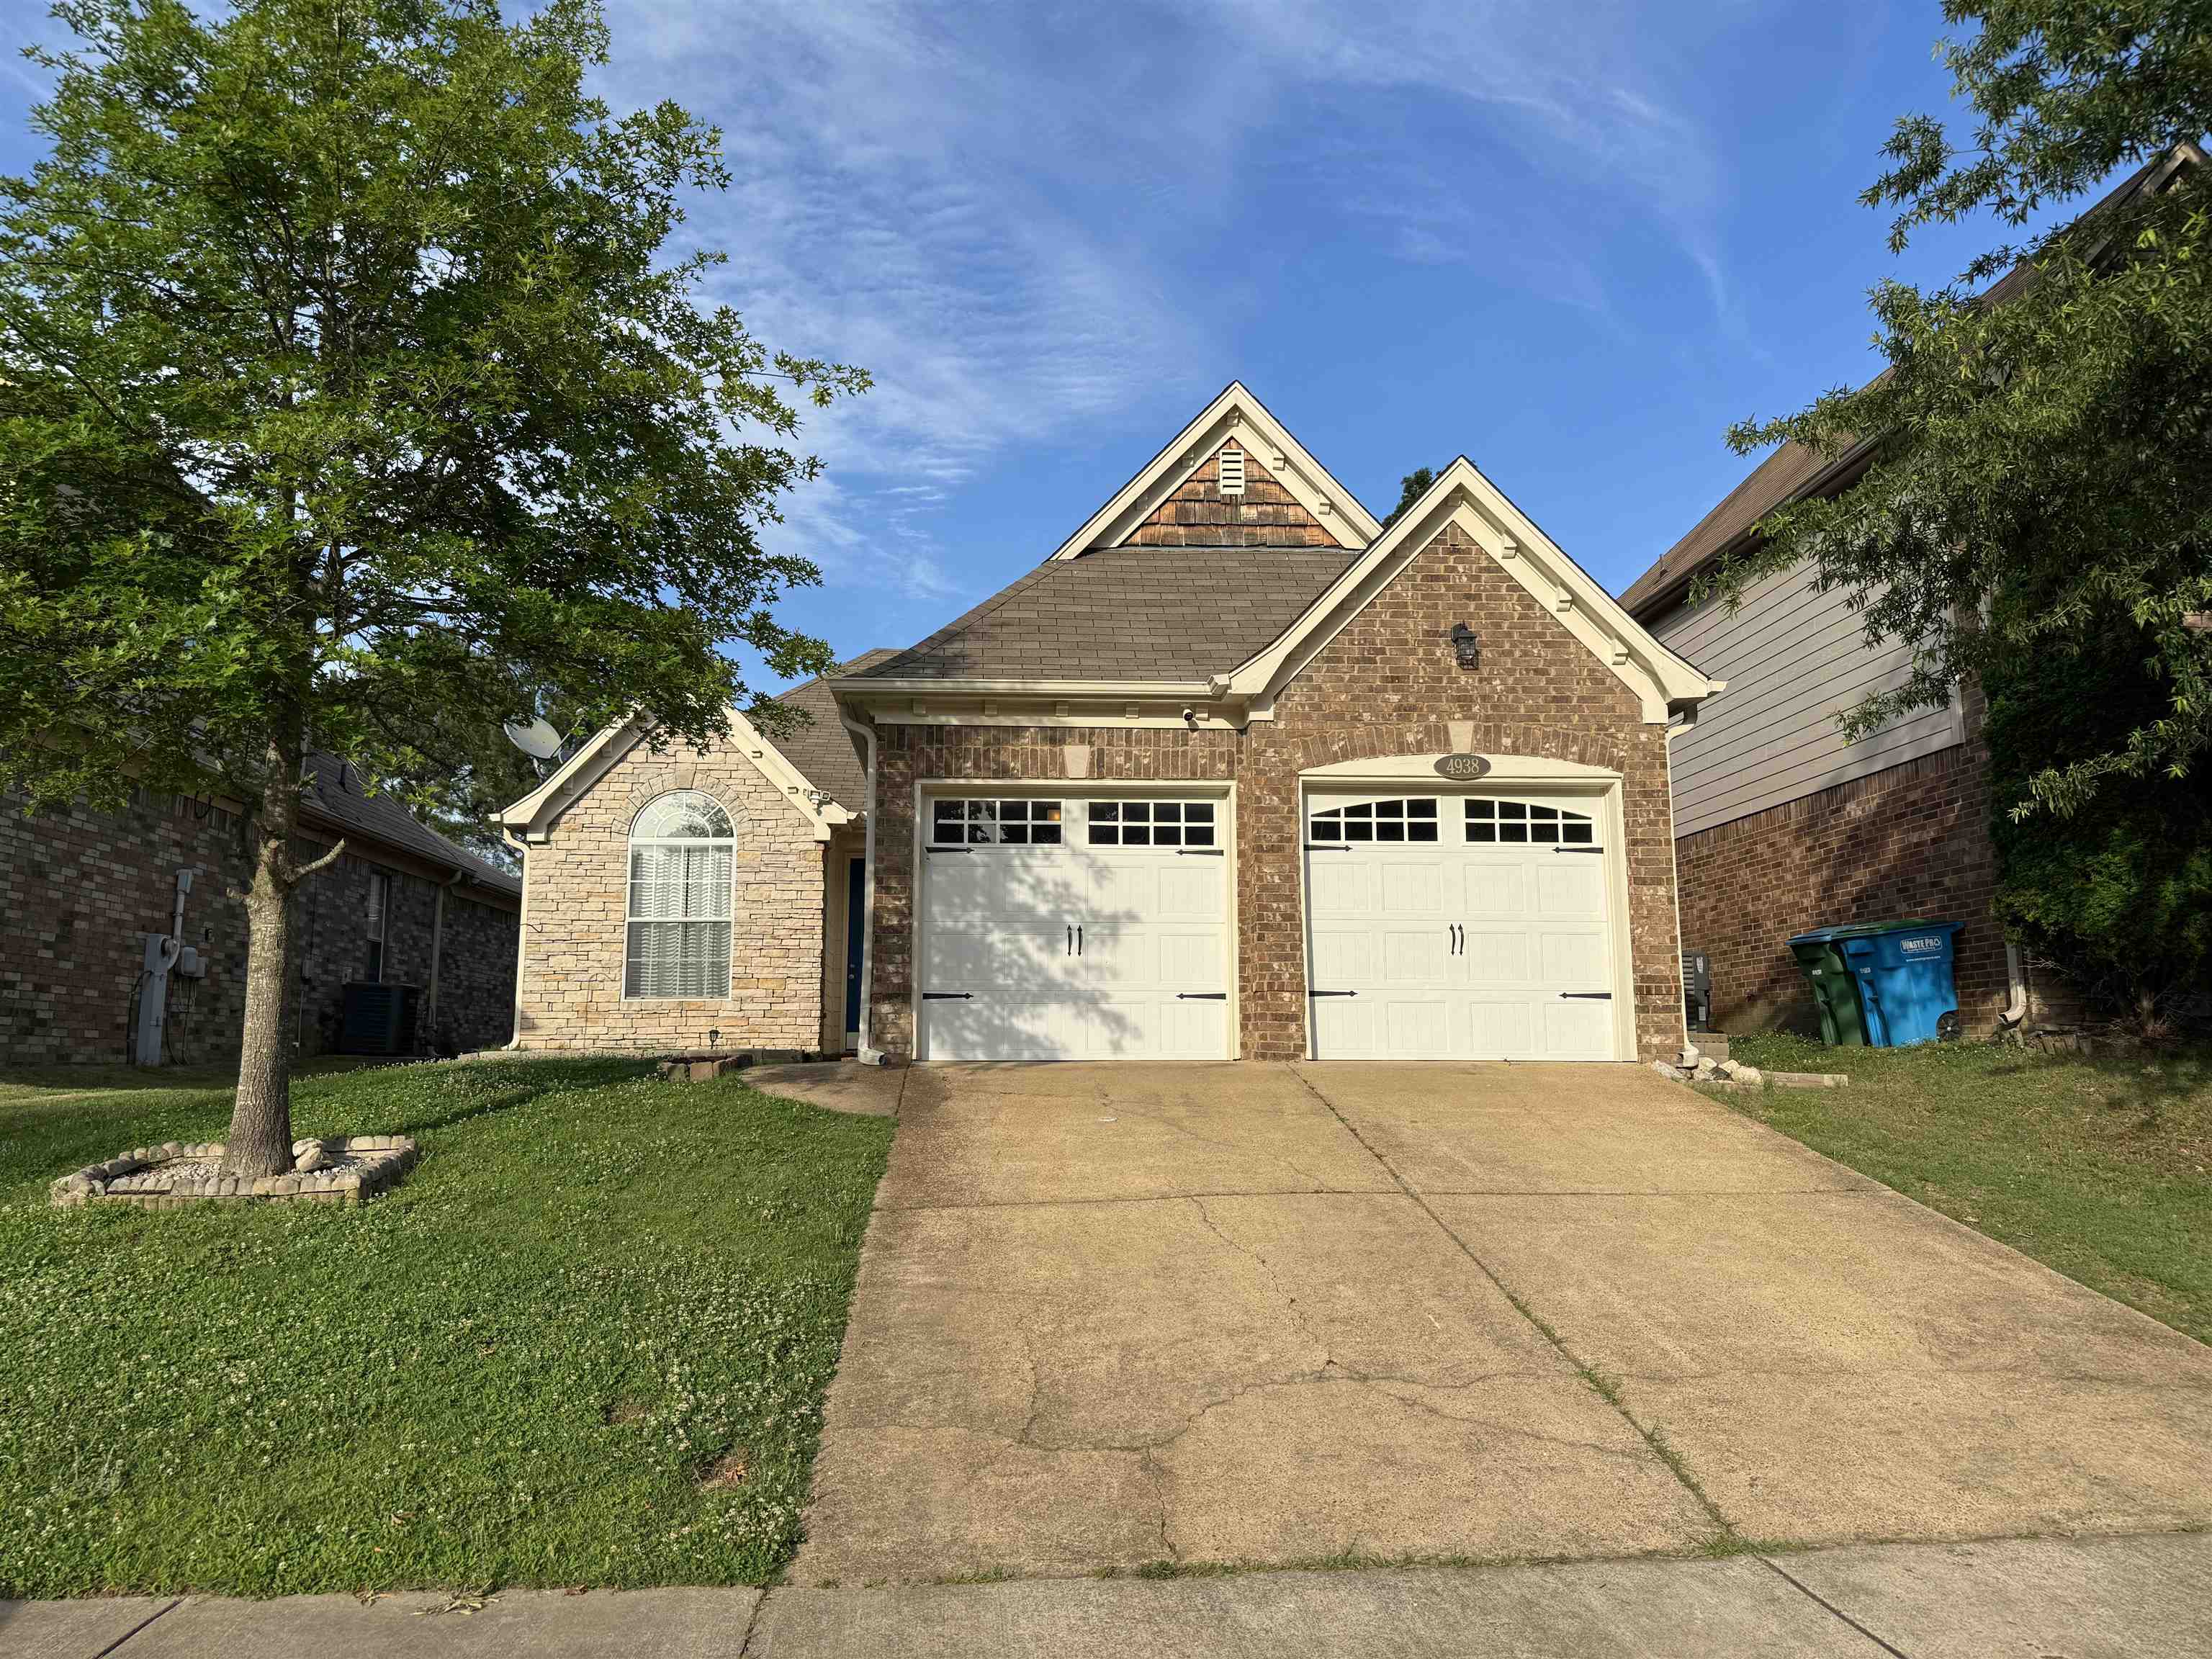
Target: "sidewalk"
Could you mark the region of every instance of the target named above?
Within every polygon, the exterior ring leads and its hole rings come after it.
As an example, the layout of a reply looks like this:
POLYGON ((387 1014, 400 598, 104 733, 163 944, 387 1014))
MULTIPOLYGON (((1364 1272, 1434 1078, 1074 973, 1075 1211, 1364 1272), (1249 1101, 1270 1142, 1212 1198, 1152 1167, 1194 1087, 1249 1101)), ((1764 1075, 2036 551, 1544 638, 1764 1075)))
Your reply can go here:
POLYGON ((1647 1656, 1835 1656, 1837 1659, 2136 1659, 2140 1656, 2212 1653, 2212 1534, 1873 1546, 1705 1560, 1644 1560, 1534 1566, 1253 1573, 1155 1581, 1091 1578, 865 1589, 667 1589, 633 1592, 507 1591, 465 1613, 440 1594, 306 1597, 262 1602, 198 1597, 0 1604, 0 1654, 9 1659, 278 1659, 334 1654, 368 1659, 484 1659, 529 1654, 534 1659, 806 1659, 1139 1656, 1178 1659, 1327 1659, 1335 1656, 1559 1656, 1559 1659, 1647 1659, 1647 1656))

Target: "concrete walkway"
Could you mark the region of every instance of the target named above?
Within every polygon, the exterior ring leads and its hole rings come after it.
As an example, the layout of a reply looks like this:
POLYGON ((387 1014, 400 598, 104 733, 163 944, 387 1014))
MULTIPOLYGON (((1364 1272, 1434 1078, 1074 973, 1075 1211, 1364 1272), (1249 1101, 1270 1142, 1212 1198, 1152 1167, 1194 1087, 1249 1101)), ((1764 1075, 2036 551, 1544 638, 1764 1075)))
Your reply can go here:
POLYGON ((1150 1564, 1293 1567, 1346 1561, 1568 1559, 1729 1547, 2169 1530, 2212 1525, 2212 1351, 1638 1066, 1114 1066, 915 1067, 867 1238, 793 1584, 805 1587, 1135 1571, 1150 1564))
POLYGON ((1831 1656, 1837 1659, 2129 1659, 2212 1652, 2212 1536, 2197 1535, 1881 1546, 1712 1560, 1594 1561, 1554 1565, 1248 1574, 1156 1581, 1097 1578, 834 1590, 507 1591, 465 1615, 441 1596, 315 1597, 256 1602, 193 1598, 0 1605, 0 1653, 17 1659, 286 1659, 330 1654, 360 1659, 1020 1659, 1047 1652, 1058 1659, 1316 1659, 1519 1655, 1522 1659, 1647 1659, 1647 1656, 1831 1656))

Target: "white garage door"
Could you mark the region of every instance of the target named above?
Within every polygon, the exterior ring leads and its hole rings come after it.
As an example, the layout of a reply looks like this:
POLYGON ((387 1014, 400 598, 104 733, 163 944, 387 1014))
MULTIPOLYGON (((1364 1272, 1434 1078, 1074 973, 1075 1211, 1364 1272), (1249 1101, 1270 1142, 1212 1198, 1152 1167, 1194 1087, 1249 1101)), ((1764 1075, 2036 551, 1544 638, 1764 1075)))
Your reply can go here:
POLYGON ((1226 1059, 1231 1054, 1227 993, 1230 966, 1225 802, 1216 799, 1045 796, 940 797, 927 801, 921 900, 919 1054, 931 1060, 1226 1059))
POLYGON ((1612 1060, 1617 1057, 1614 996, 1620 991, 1609 915, 1612 867, 1620 851, 1607 846, 1601 805, 1590 797, 1534 793, 1399 796, 1332 793, 1308 798, 1305 845, 1312 1041, 1316 1058, 1612 1060))

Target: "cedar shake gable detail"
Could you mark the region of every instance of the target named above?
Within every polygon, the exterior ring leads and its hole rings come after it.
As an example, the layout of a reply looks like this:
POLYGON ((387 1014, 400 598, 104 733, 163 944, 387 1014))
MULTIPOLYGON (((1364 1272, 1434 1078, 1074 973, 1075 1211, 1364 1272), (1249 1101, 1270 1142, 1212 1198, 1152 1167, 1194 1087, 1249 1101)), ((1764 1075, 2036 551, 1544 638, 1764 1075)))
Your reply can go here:
POLYGON ((1096 550, 1132 546, 1304 546, 1359 550, 1381 533, 1381 525, 1241 383, 1233 381, 1052 554, 1054 561, 1078 559, 1096 550), (1219 456, 1232 446, 1244 456, 1245 490, 1241 497, 1224 496, 1219 487, 1219 456))
POLYGON ((1327 527, 1243 446, 1231 439, 1216 450, 1127 535, 1123 546, 1167 548, 1268 547, 1332 549, 1340 544, 1327 527), (1224 451, 1244 455, 1244 481, 1242 491, 1225 495, 1221 487, 1221 460, 1224 451))

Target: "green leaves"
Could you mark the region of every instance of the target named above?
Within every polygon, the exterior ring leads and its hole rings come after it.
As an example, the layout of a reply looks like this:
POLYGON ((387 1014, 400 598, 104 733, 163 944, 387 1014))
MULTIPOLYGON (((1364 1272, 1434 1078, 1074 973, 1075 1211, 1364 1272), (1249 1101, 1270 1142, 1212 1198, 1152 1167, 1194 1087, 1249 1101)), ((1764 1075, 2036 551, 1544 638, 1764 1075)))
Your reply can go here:
POLYGON ((2023 777, 2018 800, 2032 811, 2078 812, 2113 778, 2189 777, 2212 739, 2212 636, 2185 627, 2212 583, 2212 285, 2207 283, 2208 179, 2190 140, 2212 126, 2212 4, 2206 0, 1948 0, 1946 17, 1980 27, 1942 54, 1979 124, 1965 143, 1929 116, 1900 120, 1885 151, 1893 165, 1862 199, 1897 207, 1893 246, 1922 226, 1986 212, 2014 227, 2130 166, 2142 171, 2089 212, 2020 246, 1992 246, 1951 285, 1931 290, 1887 282, 1870 295, 1887 369, 1866 387, 1832 391, 1796 416, 1738 424, 1728 435, 1740 452, 1790 441, 1829 458, 1870 457, 1864 474, 1832 498, 1795 503, 1762 522, 1763 544, 1720 574, 1723 590, 1808 561, 1817 585, 1859 595, 1868 636, 1914 641, 1918 656, 1910 683, 1851 709, 1845 728, 1860 736, 1902 713, 1948 702, 1957 681, 2076 651, 2094 632, 2130 630, 2118 702, 2144 717, 2023 777), (2004 279, 1984 295, 1973 286, 2002 271, 2004 279))
POLYGON ((257 795, 275 740, 312 735, 376 777, 465 816, 482 812, 512 773, 496 738, 501 719, 550 702, 586 726, 648 706, 672 741, 706 742, 752 696, 727 649, 742 644, 787 674, 826 668, 828 650, 775 621, 775 600, 818 573, 760 543, 783 494, 817 475, 819 462, 796 451, 799 410, 866 389, 864 372, 770 349, 730 310, 697 302, 716 253, 669 254, 690 192, 728 183, 717 134, 672 103, 615 117, 582 84, 607 47, 605 20, 591 0, 557 0, 518 24, 463 0, 249 0, 209 21, 170 0, 70 0, 76 49, 36 58, 57 79, 35 118, 52 149, 27 178, 0 181, 0 784, 45 799, 144 784, 257 795))

